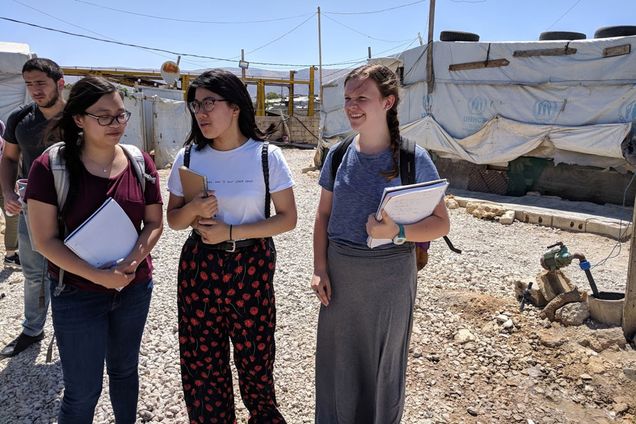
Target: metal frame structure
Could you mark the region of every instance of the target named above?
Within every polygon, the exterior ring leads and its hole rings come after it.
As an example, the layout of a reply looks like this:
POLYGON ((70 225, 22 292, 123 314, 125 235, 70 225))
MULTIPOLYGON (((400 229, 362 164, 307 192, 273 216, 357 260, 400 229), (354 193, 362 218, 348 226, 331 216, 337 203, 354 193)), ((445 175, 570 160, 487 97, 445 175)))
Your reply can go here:
MULTIPOLYGON (((294 116, 294 85, 299 84, 308 85, 309 99, 307 114, 309 116, 314 116, 315 112, 315 98, 314 91, 315 85, 314 66, 309 67, 309 80, 301 80, 295 79, 295 75, 296 71, 291 70, 288 79, 245 77, 240 77, 245 84, 255 84, 257 88, 256 111, 256 116, 265 116, 265 86, 281 86, 288 87, 289 91, 288 115, 294 116)), ((122 85, 133 86, 141 79, 148 80, 148 82, 155 82, 162 79, 161 72, 136 70, 135 69, 101 68, 63 67, 64 75, 71 76, 77 76, 98 75, 114 81, 122 85)), ((185 72, 180 75, 179 79, 185 100, 188 87, 192 78, 196 78, 199 74, 190 72, 185 72)))

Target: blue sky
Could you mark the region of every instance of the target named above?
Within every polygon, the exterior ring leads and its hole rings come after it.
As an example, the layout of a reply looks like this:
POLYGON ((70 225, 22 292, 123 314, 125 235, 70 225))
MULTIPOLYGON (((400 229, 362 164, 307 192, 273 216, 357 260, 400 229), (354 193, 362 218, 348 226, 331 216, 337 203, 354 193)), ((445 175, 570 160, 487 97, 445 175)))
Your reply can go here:
MULTIPOLYGON (((245 49, 246 59, 255 67, 280 70, 301 68, 309 64, 318 64, 318 45, 316 7, 321 6, 322 56, 324 65, 342 68, 355 66, 352 62, 365 60, 369 46, 374 57, 401 51, 418 44, 417 35, 419 31, 426 43, 429 1, 402 0, 386 1, 373 0, 357 1, 324 0, 319 2, 279 0, 204 1, 183 3, 145 0, 3 0, 0 16, 65 31, 178 52, 208 56, 229 61, 187 57, 181 59, 181 69, 237 66, 241 48, 245 49), (289 65, 283 66, 255 64, 254 62, 289 65), (139 15, 153 15, 157 18, 139 15)), ((460 30, 478 33, 482 41, 519 40, 536 40, 541 32, 548 30, 562 30, 584 32, 590 39, 597 28, 610 25, 636 25, 636 0, 607 0, 602 2, 590 0, 436 0, 435 39, 439 39, 440 30, 460 30)), ((176 60, 176 56, 70 36, 0 19, 0 41, 26 42, 40 57, 50 57, 63 66, 157 68, 167 59, 176 60)))

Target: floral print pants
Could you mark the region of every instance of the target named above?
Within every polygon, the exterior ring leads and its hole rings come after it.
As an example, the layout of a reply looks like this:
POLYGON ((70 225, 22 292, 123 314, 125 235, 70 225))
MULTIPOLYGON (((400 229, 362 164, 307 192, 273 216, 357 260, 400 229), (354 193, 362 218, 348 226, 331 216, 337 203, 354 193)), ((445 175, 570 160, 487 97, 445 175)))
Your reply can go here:
POLYGON ((276 256, 272 239, 264 239, 255 245, 229 252, 209 248, 196 237, 190 237, 182 249, 178 274, 178 300, 180 360, 183 389, 188 412, 191 423, 236 423, 230 361, 230 340, 234 349, 234 363, 238 372, 241 397, 250 414, 249 423, 286 423, 277 408, 273 377, 273 368, 275 353, 275 308, 273 284, 276 256))

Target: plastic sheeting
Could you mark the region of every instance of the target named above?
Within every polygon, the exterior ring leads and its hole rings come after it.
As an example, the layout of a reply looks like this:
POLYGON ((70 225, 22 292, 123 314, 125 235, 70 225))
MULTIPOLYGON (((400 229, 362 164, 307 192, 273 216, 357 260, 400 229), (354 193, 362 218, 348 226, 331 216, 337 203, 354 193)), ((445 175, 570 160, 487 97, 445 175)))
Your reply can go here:
POLYGON ((7 118, 12 111, 21 105, 27 102, 28 97, 21 73, 24 63, 32 57, 30 50, 28 45, 19 43, 0 42, 0 119, 6 123, 7 118))
MULTIPOLYGON (((626 165, 622 157, 620 146, 636 116, 636 36, 605 39, 593 39, 568 42, 554 41, 474 43, 464 42, 436 42, 432 45, 435 82, 433 93, 427 94, 426 73, 427 47, 421 46, 396 55, 404 64, 403 81, 398 116, 404 130, 420 144, 441 154, 482 164, 502 163, 526 154, 552 158, 557 162, 604 167, 626 165), (510 62, 508 66, 456 71, 449 71, 449 65, 482 61, 506 58, 510 62), (551 56, 515 57, 513 52, 547 49, 565 50, 576 49, 576 54, 551 56), (613 57, 604 57, 605 48, 629 45, 632 53, 613 57)), ((324 137, 330 137, 351 131, 343 109, 344 80, 343 76, 324 86, 321 125, 324 137)))
POLYGON ((191 128, 191 119, 190 115, 186 109, 186 105, 184 101, 178 101, 156 98, 153 104, 154 116, 153 128, 154 134, 154 138, 155 160, 158 167, 165 167, 167 164, 172 163, 179 149, 182 148, 191 128))
POLYGON ((613 140, 624 139, 631 128, 631 124, 601 124, 584 127, 572 127, 526 124, 501 117, 497 117, 487 122, 481 130, 463 139, 458 140, 449 135, 430 115, 418 121, 402 127, 402 134, 406 137, 417 140, 419 144, 430 150, 478 164, 506 163, 537 149, 543 142, 550 142, 557 149, 614 158, 622 158, 620 143, 616 145, 613 140), (582 147, 580 141, 584 137, 588 142, 582 147))
POLYGON ((7 119, 11 112, 21 105, 26 103, 28 97, 23 79, 21 75, 12 75, 0 73, 0 120, 6 123, 7 119))
POLYGON ((124 107, 131 112, 131 116, 127 124, 125 132, 120 142, 126 144, 131 144, 136 146, 142 150, 147 150, 145 143, 145 139, 143 131, 142 104, 141 100, 136 96, 126 96, 124 99, 124 107))

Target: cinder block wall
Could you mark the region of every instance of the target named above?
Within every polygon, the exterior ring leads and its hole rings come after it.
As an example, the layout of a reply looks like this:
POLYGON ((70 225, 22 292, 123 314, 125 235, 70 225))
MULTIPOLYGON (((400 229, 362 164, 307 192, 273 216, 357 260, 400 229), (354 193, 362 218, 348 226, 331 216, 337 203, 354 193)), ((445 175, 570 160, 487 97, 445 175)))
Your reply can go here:
MULTIPOLYGON (((320 117, 317 113, 316 116, 311 117, 305 116, 296 116, 288 118, 287 123, 290 133, 290 142, 303 143, 316 145, 319 134, 319 129, 320 117)), ((280 118, 276 116, 257 116, 256 121, 259 128, 264 131, 268 128, 270 124, 279 122, 280 118)))

